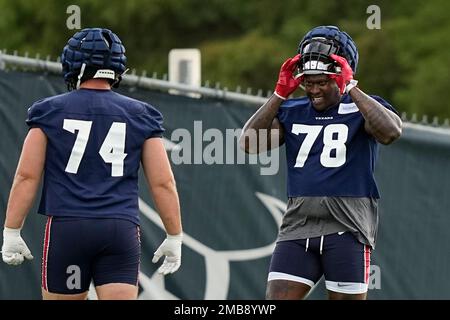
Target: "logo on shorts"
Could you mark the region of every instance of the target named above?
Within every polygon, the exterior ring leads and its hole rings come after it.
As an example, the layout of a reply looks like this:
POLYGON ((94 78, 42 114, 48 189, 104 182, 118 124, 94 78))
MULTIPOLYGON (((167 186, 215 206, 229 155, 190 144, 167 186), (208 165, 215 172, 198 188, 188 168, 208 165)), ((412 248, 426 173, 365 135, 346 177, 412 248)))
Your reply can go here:
POLYGON ((341 283, 339 282, 337 283, 338 287, 347 287, 352 285, 348 283, 341 283))

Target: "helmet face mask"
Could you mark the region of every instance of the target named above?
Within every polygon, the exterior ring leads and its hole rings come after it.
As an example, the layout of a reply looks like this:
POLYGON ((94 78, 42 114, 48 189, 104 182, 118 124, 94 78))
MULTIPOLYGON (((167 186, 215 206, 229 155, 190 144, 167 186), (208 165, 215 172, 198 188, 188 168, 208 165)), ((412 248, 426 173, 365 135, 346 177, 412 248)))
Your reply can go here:
POLYGON ((69 90, 76 89, 84 81, 94 78, 98 78, 107 79, 111 85, 117 87, 121 79, 121 75, 126 71, 126 62, 125 49, 117 35, 108 29, 94 28, 89 28, 81 30, 71 37, 64 48, 61 56, 61 60, 64 77, 69 90))
POLYGON ((333 41, 322 37, 316 37, 307 42, 303 43, 301 49, 301 58, 299 62, 299 72, 306 75, 311 74, 335 74, 340 72, 340 68, 329 56, 332 54, 338 54, 339 50, 339 45, 333 41))
POLYGON ((344 57, 348 62, 355 74, 359 58, 357 49, 355 43, 347 33, 340 30, 335 26, 319 26, 309 31, 299 43, 298 52, 302 55, 298 65, 300 74, 336 74, 340 72, 340 66, 329 57, 332 53, 344 57))

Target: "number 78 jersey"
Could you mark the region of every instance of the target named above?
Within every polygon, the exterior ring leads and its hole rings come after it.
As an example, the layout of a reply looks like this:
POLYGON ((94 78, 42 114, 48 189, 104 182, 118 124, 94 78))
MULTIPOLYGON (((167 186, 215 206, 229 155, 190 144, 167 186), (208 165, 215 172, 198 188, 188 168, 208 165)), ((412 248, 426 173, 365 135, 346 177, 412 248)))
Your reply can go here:
MULTIPOLYGON (((319 196, 366 197, 379 198, 377 186, 373 175, 378 151, 378 142, 364 130, 365 120, 356 105, 352 101, 349 95, 344 95, 339 104, 323 112, 319 112, 314 109, 309 99, 305 97, 287 100, 281 105, 277 116, 284 129, 288 172, 287 187, 289 197, 310 196, 319 196)), ((380 97, 371 96, 385 107, 397 113, 394 108, 380 97)))
POLYGON ((109 90, 97 90, 82 89, 44 99, 37 102, 29 109, 27 123, 31 127, 38 127, 47 135, 47 147, 43 188, 39 210, 41 214, 60 216, 111 218, 123 218, 138 224, 138 173, 143 145, 146 139, 153 137, 161 137, 164 130, 162 126, 162 115, 154 108, 143 102, 126 97, 109 90))

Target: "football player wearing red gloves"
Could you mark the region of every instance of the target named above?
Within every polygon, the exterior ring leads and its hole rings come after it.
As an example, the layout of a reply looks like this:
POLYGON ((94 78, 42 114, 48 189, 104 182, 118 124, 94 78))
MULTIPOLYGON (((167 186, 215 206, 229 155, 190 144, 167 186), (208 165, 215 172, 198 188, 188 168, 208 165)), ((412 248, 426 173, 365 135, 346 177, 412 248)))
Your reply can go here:
POLYGON ((287 189, 288 202, 270 264, 266 295, 267 299, 304 299, 315 284, 324 276, 329 299, 366 299, 370 266, 370 255, 375 246, 378 224, 378 191, 373 175, 379 143, 388 145, 400 137, 402 130, 402 122, 394 108, 382 98, 366 94, 357 86, 358 82, 354 78, 359 58, 356 46, 350 36, 335 26, 320 26, 309 31, 301 41, 296 56, 285 61, 281 68, 274 93, 265 104, 258 109, 245 125, 240 139, 241 147, 248 153, 259 152, 285 144, 288 174, 287 189), (251 135, 260 130, 268 131, 267 144, 252 146, 251 135), (288 99, 300 85, 305 91, 306 97, 288 99), (273 137, 278 137, 275 144, 273 137))

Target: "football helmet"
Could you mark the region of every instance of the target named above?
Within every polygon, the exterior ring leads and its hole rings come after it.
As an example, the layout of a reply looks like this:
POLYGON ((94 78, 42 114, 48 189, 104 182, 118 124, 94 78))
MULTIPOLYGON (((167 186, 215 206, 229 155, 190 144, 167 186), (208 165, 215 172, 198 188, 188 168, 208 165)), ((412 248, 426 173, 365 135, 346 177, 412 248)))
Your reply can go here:
POLYGON ((302 74, 335 74, 340 72, 340 67, 328 56, 335 54, 343 57, 347 60, 355 75, 359 57, 357 48, 353 40, 347 33, 340 30, 335 26, 320 26, 314 28, 308 32, 300 42, 298 49, 298 53, 302 54, 299 63, 299 72, 302 74))
POLYGON ((126 63, 125 48, 118 36, 108 29, 100 28, 87 28, 78 32, 70 38, 64 48, 61 56, 61 60, 64 78, 69 90, 72 90, 79 87, 80 83, 91 78, 101 78, 108 79, 113 86, 117 87, 123 74, 126 70, 126 63))

